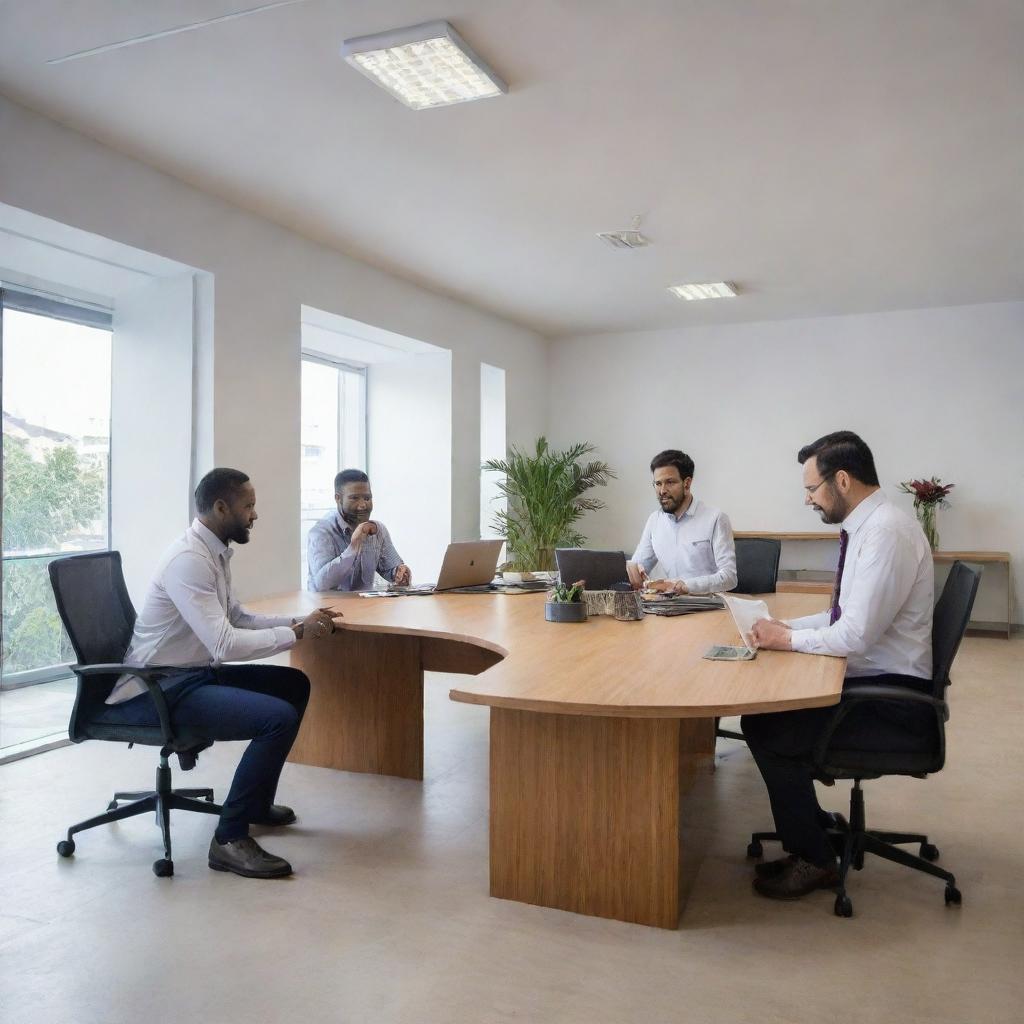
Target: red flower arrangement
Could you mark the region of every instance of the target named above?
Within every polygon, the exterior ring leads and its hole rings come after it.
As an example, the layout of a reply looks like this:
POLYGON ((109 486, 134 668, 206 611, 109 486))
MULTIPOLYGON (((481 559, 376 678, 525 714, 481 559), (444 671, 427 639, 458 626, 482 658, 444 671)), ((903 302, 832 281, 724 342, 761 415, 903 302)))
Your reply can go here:
POLYGON ((900 491, 914 495, 914 507, 929 506, 948 507, 946 497, 956 484, 942 484, 941 479, 933 476, 930 480, 913 480, 900 483, 900 491))

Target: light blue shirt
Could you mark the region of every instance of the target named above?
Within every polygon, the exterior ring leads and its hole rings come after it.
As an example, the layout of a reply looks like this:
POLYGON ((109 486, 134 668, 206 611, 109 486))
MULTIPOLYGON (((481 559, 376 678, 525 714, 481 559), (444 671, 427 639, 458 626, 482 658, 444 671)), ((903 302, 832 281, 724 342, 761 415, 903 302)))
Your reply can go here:
POLYGON ((376 519, 377 533, 366 537, 358 553, 351 546, 352 528, 336 510, 322 517, 310 530, 307 543, 308 578, 307 587, 310 591, 319 592, 331 590, 349 591, 372 590, 375 572, 393 583, 396 568, 403 563, 385 526, 376 519))
POLYGON ((719 510, 692 497, 690 505, 681 516, 660 510, 653 512, 645 525, 641 539, 631 560, 649 573, 657 562, 669 579, 682 581, 691 594, 717 593, 733 589, 737 582, 735 548, 732 528, 728 517, 719 510))

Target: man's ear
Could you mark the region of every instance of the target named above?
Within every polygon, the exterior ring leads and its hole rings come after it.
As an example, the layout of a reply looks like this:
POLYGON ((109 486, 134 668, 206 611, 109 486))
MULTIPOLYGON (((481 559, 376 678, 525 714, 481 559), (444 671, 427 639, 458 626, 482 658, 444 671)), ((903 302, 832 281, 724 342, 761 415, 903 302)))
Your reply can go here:
POLYGON ((216 515, 223 516, 231 511, 227 503, 224 499, 219 498, 215 500, 212 510, 216 515))
POLYGON ((840 469, 835 474, 834 480, 838 488, 845 492, 849 490, 852 483, 852 479, 847 471, 840 469))

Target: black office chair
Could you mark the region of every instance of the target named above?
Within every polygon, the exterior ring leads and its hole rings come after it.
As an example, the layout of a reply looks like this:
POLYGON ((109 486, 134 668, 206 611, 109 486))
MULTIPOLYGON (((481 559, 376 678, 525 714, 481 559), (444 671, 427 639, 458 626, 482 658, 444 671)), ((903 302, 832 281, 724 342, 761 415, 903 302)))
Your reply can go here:
POLYGON ((742 594, 756 594, 775 593, 776 589, 781 549, 781 542, 775 539, 761 538, 740 538, 735 540, 737 584, 732 591, 742 594))
MULTIPOLYGON (((867 852, 945 880, 945 903, 960 904, 962 898, 952 874, 934 865, 940 852, 923 834, 869 830, 865 827, 865 806, 860 781, 890 775, 904 775, 922 778, 943 768, 945 757, 945 723, 950 714, 944 697, 951 667, 968 624, 981 575, 960 562, 954 563, 934 612, 933 627, 933 675, 931 695, 906 687, 872 685, 869 680, 847 684, 841 701, 817 745, 813 759, 813 771, 819 780, 831 785, 837 779, 853 779, 849 822, 829 830, 829 837, 840 856, 840 882, 834 906, 837 916, 852 917, 852 904, 845 890, 850 867, 861 870, 867 852), (927 705, 935 710, 935 727, 917 751, 879 752, 832 747, 832 738, 838 725, 854 707, 882 700, 927 705), (919 844, 920 857, 898 848, 905 844, 919 844)), ((763 855, 762 841, 779 839, 777 833, 753 833, 747 852, 754 859, 763 855)))
POLYGON ((177 752, 184 769, 194 766, 196 754, 211 744, 206 738, 174 730, 164 695, 156 681, 181 668, 121 664, 132 636, 136 615, 124 582, 120 554, 115 550, 53 559, 48 568, 56 606, 80 663, 70 667, 79 680, 69 728, 70 739, 75 743, 93 739, 161 747, 154 791, 115 793, 105 813, 73 825, 56 848, 61 857, 71 857, 75 850, 74 834, 96 826, 153 811, 161 828, 165 857, 152 865, 155 874, 162 877, 173 875, 169 813, 172 808, 220 815, 221 807, 213 802, 213 789, 172 789, 168 756, 177 752), (129 670, 144 682, 157 708, 160 725, 151 727, 107 724, 100 719, 106 700, 120 675, 129 670))
MULTIPOLYGON (((781 552, 781 542, 775 539, 761 538, 740 538, 735 540, 737 583, 732 592, 743 594, 758 594, 775 593, 781 552)), ((743 733, 719 727, 719 719, 716 719, 716 737, 744 740, 743 733)))

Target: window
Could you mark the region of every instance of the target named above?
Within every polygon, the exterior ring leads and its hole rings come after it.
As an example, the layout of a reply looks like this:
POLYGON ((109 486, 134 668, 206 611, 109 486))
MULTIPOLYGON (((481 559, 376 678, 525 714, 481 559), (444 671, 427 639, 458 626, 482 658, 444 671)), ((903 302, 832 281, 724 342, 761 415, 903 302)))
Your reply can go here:
POLYGON ((47 574, 48 561, 60 554, 106 549, 109 545, 111 314, 31 295, 0 290, 0 332, 3 370, 2 419, 3 528, 2 533, 2 654, 0 685, 7 689, 58 677, 73 657, 55 608, 47 574))
POLYGON ((343 468, 366 469, 366 368, 330 360, 311 353, 304 353, 302 358, 301 395, 301 502, 300 513, 301 535, 301 585, 305 587, 307 574, 306 547, 308 532, 318 519, 336 507, 334 499, 334 476, 343 468))

